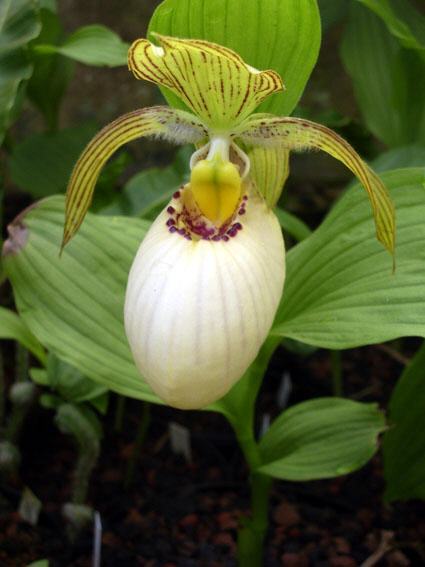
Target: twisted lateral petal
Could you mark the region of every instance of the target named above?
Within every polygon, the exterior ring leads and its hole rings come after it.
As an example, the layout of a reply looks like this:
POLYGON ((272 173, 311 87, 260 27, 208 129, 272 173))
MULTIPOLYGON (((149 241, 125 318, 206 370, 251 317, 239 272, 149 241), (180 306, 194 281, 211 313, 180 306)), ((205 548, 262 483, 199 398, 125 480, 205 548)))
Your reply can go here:
POLYGON ((257 117, 253 114, 240 128, 238 135, 244 142, 250 145, 258 145, 273 150, 278 144, 289 150, 299 150, 313 148, 325 151, 346 165, 360 181, 368 193, 372 207, 375 220, 377 238, 390 253, 394 255, 395 241, 395 213, 392 201, 386 188, 380 179, 367 165, 346 141, 333 131, 319 124, 307 120, 295 118, 283 118, 261 115, 257 117))
POLYGON ((129 49, 128 60, 129 68, 137 78, 147 80, 170 89, 198 116, 209 126, 217 130, 228 129, 244 120, 267 96, 284 88, 281 78, 275 71, 269 70, 261 72, 246 64, 238 54, 228 48, 203 40, 185 40, 154 34, 160 44, 160 48, 145 39, 136 40, 129 49))
POLYGON ((258 191, 264 198, 269 207, 272 208, 277 204, 289 174, 289 150, 284 148, 282 145, 275 148, 266 148, 259 146, 251 148, 247 153, 250 161, 250 176, 258 191))
POLYGON ((228 241, 187 240, 176 233, 169 233, 166 224, 166 210, 159 215, 140 246, 129 276, 125 305, 125 329, 137 367, 154 391, 168 404, 183 409, 202 408, 223 396, 242 375, 255 358, 270 329, 282 294, 285 272, 285 262, 283 236, 276 217, 263 202, 252 198, 247 208, 242 231, 228 241))
POLYGON ((102 167, 115 151, 124 144, 130 141, 143 136, 156 135, 168 138, 178 143, 185 142, 198 143, 206 136, 206 130, 197 118, 185 112, 174 110, 164 106, 157 106, 133 111, 120 117, 102 129, 91 141, 84 150, 74 168, 67 188, 65 222, 62 248, 67 244, 77 231, 83 221, 91 202, 95 186, 102 167))

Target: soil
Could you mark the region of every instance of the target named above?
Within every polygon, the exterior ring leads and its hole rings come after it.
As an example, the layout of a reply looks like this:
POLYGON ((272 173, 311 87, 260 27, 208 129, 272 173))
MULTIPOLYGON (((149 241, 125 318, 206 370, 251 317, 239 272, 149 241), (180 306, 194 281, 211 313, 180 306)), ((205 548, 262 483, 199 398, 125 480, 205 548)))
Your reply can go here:
MULTIPOLYGON (((141 402, 127 400, 123 428, 117 432, 113 427, 115 407, 113 402, 104 421, 105 430, 101 457, 90 482, 89 503, 100 515, 102 526, 102 566, 230 567, 235 565, 236 536, 239 519, 250 511, 247 470, 231 429, 221 416, 205 412, 181 412, 162 407, 153 407, 147 438, 139 454, 134 482, 128 489, 124 485, 127 463, 134 450, 135 433, 142 408, 141 402), (190 429, 192 457, 190 462, 172 452, 168 433, 170 421, 180 423, 190 429)), ((382 499, 384 487, 381 458, 379 453, 369 464, 354 474, 327 481, 299 483, 276 482, 271 496, 270 523, 264 558, 264 566, 311 566, 354 567, 361 564, 395 567, 425 565, 425 503, 415 501, 384 506, 382 499), (371 563, 366 561, 381 551, 382 558, 371 563)), ((55 428, 51 413, 36 406, 26 424, 21 444, 23 460, 18 477, 1 485, 2 509, 0 518, 0 565, 22 567, 36 559, 49 558, 51 567, 79 566, 91 566, 93 539, 91 527, 82 532, 73 546, 67 541, 66 523, 61 514, 61 507, 69 497, 75 453, 72 443, 55 428), (32 526, 21 519, 16 510, 23 486, 29 486, 43 504, 38 525, 32 526)), ((258 409, 259 422, 264 412, 277 415, 276 393, 283 372, 289 373, 293 383, 290 405, 308 398, 331 394, 330 360, 328 351, 318 351, 304 359, 280 348, 273 359, 260 395, 258 409)), ((365 401, 378 400, 384 407, 403 365, 375 346, 343 352, 344 389, 348 396, 365 401)), ((415 345, 411 340, 406 346, 412 350, 415 345)))

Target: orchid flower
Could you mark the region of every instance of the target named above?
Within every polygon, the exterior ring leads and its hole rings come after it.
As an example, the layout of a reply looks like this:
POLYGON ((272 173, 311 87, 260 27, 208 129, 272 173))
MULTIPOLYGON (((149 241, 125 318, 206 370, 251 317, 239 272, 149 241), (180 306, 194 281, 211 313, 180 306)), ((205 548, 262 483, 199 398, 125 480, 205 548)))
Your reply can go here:
POLYGON ((184 40, 155 34, 158 46, 145 39, 138 40, 129 48, 128 65, 135 76, 169 89, 185 103, 188 111, 162 106, 140 109, 122 116, 103 129, 87 146, 76 165, 68 187, 63 246, 67 243, 79 228, 87 211, 100 170, 115 150, 125 143, 142 136, 152 136, 180 143, 193 143, 197 148, 190 160, 190 181, 175 192, 170 202, 155 220, 141 244, 130 271, 126 293, 124 318, 127 337, 137 368, 159 397, 170 405, 180 408, 202 408, 223 396, 241 377, 255 358, 271 327, 281 298, 285 276, 285 249, 281 229, 272 209, 279 197, 287 172, 288 151, 314 148, 323 150, 343 162, 359 179, 369 195, 376 224, 377 238, 393 254, 395 225, 393 205, 383 184, 361 159, 349 144, 328 128, 307 120, 254 113, 259 104, 268 96, 284 89, 280 76, 272 70, 260 71, 246 64, 238 54, 225 47, 202 40, 184 40))

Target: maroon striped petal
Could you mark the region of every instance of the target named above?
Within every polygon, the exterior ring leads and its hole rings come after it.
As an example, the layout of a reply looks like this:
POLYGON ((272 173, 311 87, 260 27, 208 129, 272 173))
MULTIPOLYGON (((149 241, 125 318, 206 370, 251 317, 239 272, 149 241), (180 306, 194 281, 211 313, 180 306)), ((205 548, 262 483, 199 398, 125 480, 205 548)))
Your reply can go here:
POLYGON ((62 248, 66 245, 76 232, 83 221, 91 202, 96 183, 102 167, 115 151, 124 144, 139 137, 153 135, 167 138, 178 143, 187 142, 198 143, 206 137, 206 129, 197 118, 188 113, 160 106, 136 110, 120 117, 100 131, 91 141, 84 150, 75 166, 67 189, 66 200, 66 213, 62 248))
POLYGON ((350 144, 333 131, 319 124, 307 120, 289 117, 283 118, 258 114, 250 117, 241 125, 237 134, 244 143, 253 146, 261 146, 274 151, 279 146, 287 150, 321 149, 345 164, 359 180, 367 191, 372 207, 375 221, 377 238, 394 257, 395 246, 395 214, 393 202, 385 186, 379 178, 360 157, 350 144))

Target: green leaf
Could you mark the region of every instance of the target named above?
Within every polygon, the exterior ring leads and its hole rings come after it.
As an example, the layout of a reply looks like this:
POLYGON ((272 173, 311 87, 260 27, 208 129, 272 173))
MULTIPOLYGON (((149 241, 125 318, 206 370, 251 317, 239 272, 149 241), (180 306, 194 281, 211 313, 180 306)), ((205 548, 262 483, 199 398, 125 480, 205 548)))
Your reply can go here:
POLYGON ((30 78, 32 71, 32 67, 29 63, 21 50, 16 51, 4 54, 0 54, 0 146, 3 140, 4 136, 7 129, 13 121, 13 113, 17 99, 19 98, 19 91, 21 86, 25 80, 30 78))
POLYGON ((350 10, 350 17, 343 41, 341 53, 344 64, 353 82, 356 97, 368 129, 390 147, 418 143, 425 144, 425 96, 425 62, 416 51, 404 49, 396 39, 392 36, 379 18, 358 3, 352 3, 350 10))
POLYGON ((322 24, 323 31, 325 31, 337 22, 341 20, 346 14, 348 7, 348 0, 318 0, 322 24))
POLYGON ((422 167, 425 163, 425 147, 412 145, 392 149, 379 155, 372 163, 371 166, 374 171, 379 172, 388 171, 394 169, 401 168, 422 167))
POLYGON ((39 34, 41 28, 35 4, 34 2, 26 0, 3 0, 0 9, 0 53, 11 52, 26 45, 31 40, 39 34))
MULTIPOLYGON (((259 106, 259 111, 287 115, 291 113, 300 97, 316 61, 320 44, 320 16, 316 0, 227 0, 166 0, 158 6, 151 19, 148 31, 183 38, 205 39, 225 46, 237 51, 247 63, 260 70, 273 69, 280 74, 287 89, 285 93, 271 96, 259 106)), ((165 89, 161 89, 170 104, 179 108, 184 108, 183 104, 171 93, 165 89)))
POLYGON ((164 168, 160 168, 156 167, 148 169, 136 174, 127 182, 120 197, 110 206, 102 210, 102 214, 119 214, 144 217, 151 217, 158 209, 163 207, 170 198, 172 194, 179 186, 187 181, 189 174, 189 159, 194 150, 188 146, 185 146, 178 151, 172 164, 164 168))
POLYGON ((328 348, 342 349, 390 340, 402 336, 425 336, 425 251, 423 245, 425 238, 425 168, 399 170, 383 174, 382 178, 389 190, 397 212, 396 269, 392 274, 390 258, 374 240, 374 232, 369 205, 357 186, 350 188, 336 205, 322 224, 312 235, 289 251, 287 258, 287 279, 272 334, 295 339, 308 344, 328 348))
POLYGON ((33 134, 14 147, 10 162, 10 174, 13 182, 36 198, 44 197, 56 193, 65 191, 73 167, 83 149, 96 132, 97 128, 94 124, 87 124, 69 128, 53 133, 33 134))
POLYGON ((384 463, 384 474, 386 482, 385 500, 389 501, 419 498, 425 499, 425 437, 422 433, 425 429, 425 346, 424 344, 402 374, 392 394, 389 406, 389 428, 384 437, 383 447, 384 463))
POLYGON ((79 233, 59 258, 59 252, 64 220, 64 197, 52 197, 39 203, 16 220, 11 229, 12 238, 5 247, 9 251, 4 257, 4 267, 13 287, 17 307, 24 321, 37 338, 52 352, 86 376, 108 388, 128 396, 153 402, 161 403, 140 376, 134 365, 125 335, 123 321, 123 306, 127 275, 137 249, 149 225, 145 220, 114 217, 99 217, 89 214, 79 233))
POLYGON ((119 66, 123 66, 127 64, 127 53, 129 45, 121 40, 118 35, 106 27, 101 25, 88 25, 80 28, 70 35, 61 46, 57 46, 49 44, 37 46, 36 50, 40 53, 54 53, 56 52, 82 63, 95 66, 107 66, 112 67, 119 66))
MULTIPOLYGON (((34 70, 27 89, 28 95, 32 102, 37 106, 44 116, 48 129, 53 130, 57 129, 59 107, 73 72, 74 64, 71 60, 59 54, 39 54, 33 50, 32 55, 34 70)), ((42 30, 38 37, 29 45, 33 48, 40 43, 51 43, 58 44, 64 36, 63 30, 58 15, 51 10, 43 9, 39 11, 42 24, 42 30)))
POLYGON ((378 409, 376 404, 366 404, 340 398, 321 398, 300 403, 283 412, 273 423, 261 440, 259 446, 263 464, 257 471, 284 480, 300 481, 330 478, 352 472, 365 464, 377 451, 377 437, 385 428, 384 416, 378 409))
POLYGON ((80 448, 93 457, 97 458, 100 447, 100 441, 102 437, 102 425, 97 416, 88 406, 80 406, 73 404, 64 403, 58 407, 55 418, 55 422, 62 433, 72 435, 80 448))
POLYGON ((286 231, 297 240, 301 241, 308 237, 312 231, 301 219, 279 207, 275 207, 274 211, 283 229, 286 231))
POLYGON ((45 368, 38 368, 34 367, 29 369, 29 374, 31 378, 31 379, 35 384, 43 386, 48 386, 49 384, 49 380, 47 372, 45 368))
POLYGON ((416 9, 409 0, 358 0, 378 15, 385 23, 390 31, 400 42, 405 47, 411 49, 425 50, 425 16, 416 9))
POLYGON ((30 331, 21 318, 14 312, 0 306, 0 339, 7 339, 16 340, 31 352, 42 364, 46 364, 46 356, 43 347, 34 335, 30 331))
POLYGON ((23 49, 27 43, 39 34, 41 27, 36 8, 33 2, 26 0, 3 0, 0 6, 0 144, 2 143, 5 131, 12 122, 12 115, 22 83, 31 76, 32 68, 23 49))
POLYGON ((106 392, 107 388, 93 381, 86 377, 76 368, 59 359, 54 354, 49 354, 47 365, 48 381, 50 387, 65 400, 76 403, 85 401, 89 401, 98 397, 106 392))
POLYGON ((49 567, 49 561, 46 559, 41 559, 43 560, 38 560, 31 563, 26 566, 28 567, 49 567))
POLYGON ((109 390, 98 396, 89 400, 91 405, 102 415, 106 415, 108 409, 109 401, 109 390))

